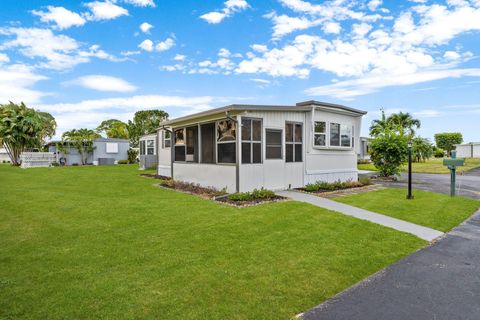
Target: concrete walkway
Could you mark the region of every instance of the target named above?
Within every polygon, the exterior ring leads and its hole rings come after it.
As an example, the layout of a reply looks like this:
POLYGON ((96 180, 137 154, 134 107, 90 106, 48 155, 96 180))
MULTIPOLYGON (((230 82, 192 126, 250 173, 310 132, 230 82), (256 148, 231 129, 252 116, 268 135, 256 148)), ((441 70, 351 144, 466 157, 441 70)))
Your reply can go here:
POLYGON ((467 320, 479 320, 480 313, 480 210, 473 217, 450 232, 439 241, 405 258, 385 269, 375 274, 318 306, 304 313, 301 318, 305 320, 368 320, 377 319, 400 320, 423 320, 427 319, 444 320, 458 319, 467 320))
POLYGON ((343 214, 355 217, 359 219, 365 220, 398 230, 412 234, 427 241, 431 241, 445 234, 444 233, 436 230, 387 216, 362 209, 313 195, 294 191, 279 191, 278 195, 290 198, 294 200, 308 203, 330 210, 342 213, 343 214))

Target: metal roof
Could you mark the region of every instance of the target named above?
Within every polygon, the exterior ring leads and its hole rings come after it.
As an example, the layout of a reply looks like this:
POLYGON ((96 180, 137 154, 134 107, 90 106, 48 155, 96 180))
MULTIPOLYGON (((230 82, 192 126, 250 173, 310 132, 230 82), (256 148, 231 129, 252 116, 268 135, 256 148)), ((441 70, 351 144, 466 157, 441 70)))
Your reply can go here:
POLYGON ((329 108, 332 109, 337 109, 361 115, 365 114, 368 112, 360 110, 337 104, 327 103, 312 100, 310 101, 301 102, 294 105, 262 105, 240 104, 234 104, 197 113, 165 121, 161 123, 162 127, 202 117, 223 113, 227 113, 233 111, 273 111, 296 112, 303 112, 310 111, 312 106, 329 108))

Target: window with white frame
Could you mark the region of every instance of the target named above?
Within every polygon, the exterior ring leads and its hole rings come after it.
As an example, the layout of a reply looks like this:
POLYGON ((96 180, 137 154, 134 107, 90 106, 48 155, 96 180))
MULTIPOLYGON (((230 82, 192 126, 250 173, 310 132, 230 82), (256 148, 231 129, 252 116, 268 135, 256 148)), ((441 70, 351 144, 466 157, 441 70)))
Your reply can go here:
POLYGON ((352 127, 348 125, 341 125, 340 128, 340 139, 341 147, 351 147, 352 141, 352 127))
POLYGON ((106 153, 118 153, 118 143, 106 143, 106 153))
POLYGON ((282 159, 282 130, 274 129, 267 129, 265 130, 266 134, 266 159, 282 159))
POLYGON ((171 132, 166 130, 164 130, 163 138, 163 147, 166 148, 170 148, 171 146, 171 132))
POLYGON ((236 163, 236 121, 230 119, 226 119, 217 122, 217 163, 236 163))
POLYGON ((330 123, 330 146, 340 146, 340 124, 338 123, 330 123))
POLYGON ((261 120, 256 119, 242 118, 242 126, 241 130, 242 144, 242 164, 261 163, 262 161, 262 124, 261 120))
POLYGON ((146 140, 146 154, 149 155, 154 155, 155 153, 155 144, 154 140, 146 140))
POLYGON ((314 145, 317 146, 326 146, 327 138, 327 129, 326 122, 320 121, 315 121, 314 124, 314 145))
POLYGON ((298 123, 287 122, 285 128, 285 148, 286 162, 302 162, 303 148, 303 135, 302 124, 298 123))

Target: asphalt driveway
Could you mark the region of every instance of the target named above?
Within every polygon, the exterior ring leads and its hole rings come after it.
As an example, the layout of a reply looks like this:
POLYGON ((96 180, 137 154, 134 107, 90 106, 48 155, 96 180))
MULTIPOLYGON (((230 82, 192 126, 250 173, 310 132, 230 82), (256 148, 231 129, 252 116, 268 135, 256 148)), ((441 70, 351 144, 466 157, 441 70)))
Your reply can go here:
MULTIPOLYGON (((417 189, 447 194, 450 194, 450 174, 431 174, 413 173, 413 187, 417 189)), ((480 168, 478 168, 457 176, 457 193, 458 195, 475 199, 480 199, 480 168)), ((382 182, 381 184, 388 187, 403 188, 407 188, 407 173, 402 173, 398 182, 382 182)))
POLYGON ((452 231, 436 243, 413 254, 345 291, 304 314, 303 319, 308 320, 331 319, 339 320, 346 319, 367 320, 375 319, 402 320, 449 319, 476 320, 480 318, 480 210, 472 218, 452 231))

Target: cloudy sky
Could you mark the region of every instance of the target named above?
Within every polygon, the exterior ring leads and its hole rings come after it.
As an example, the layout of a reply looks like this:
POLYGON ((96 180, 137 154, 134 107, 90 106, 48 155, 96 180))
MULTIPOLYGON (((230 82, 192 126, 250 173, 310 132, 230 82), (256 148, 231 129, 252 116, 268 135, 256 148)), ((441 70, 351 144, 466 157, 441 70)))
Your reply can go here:
POLYGON ((422 121, 422 135, 431 139, 436 132, 461 131, 466 141, 480 141, 480 0, 451 0, 447 1, 413 0, 409 1, 355 0, 311 1, 295 0, 252 0, 202 1, 186 0, 14 1, 2 1, 0 32, 0 101, 26 102, 28 106, 50 112, 56 117, 59 127, 58 134, 71 128, 96 127, 102 120, 110 118, 129 119, 137 109, 160 108, 170 113, 171 118, 233 103, 258 104, 290 104, 311 99, 344 104, 369 111, 364 122, 363 135, 367 134, 368 124, 378 116, 380 107, 389 112, 403 111, 412 113, 422 121))

